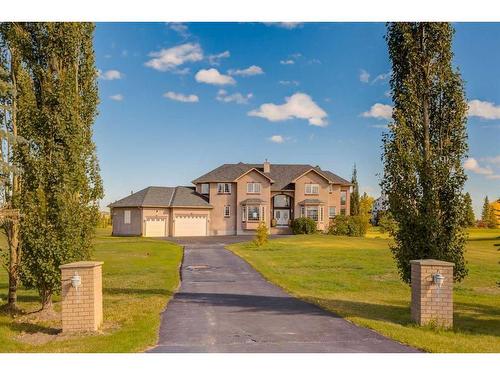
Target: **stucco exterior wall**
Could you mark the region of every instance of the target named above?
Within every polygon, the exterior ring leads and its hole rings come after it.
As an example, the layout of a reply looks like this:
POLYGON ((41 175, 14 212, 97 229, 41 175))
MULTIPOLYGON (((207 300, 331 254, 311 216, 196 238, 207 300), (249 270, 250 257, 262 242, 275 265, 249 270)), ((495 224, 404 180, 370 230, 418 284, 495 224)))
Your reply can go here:
POLYGON ((214 208, 212 209, 209 228, 209 235, 234 235, 236 232, 236 217, 237 213, 236 194, 236 184, 232 183, 231 186, 231 194, 219 194, 217 191, 217 183, 210 183, 209 196, 209 202, 214 208), (227 205, 231 206, 231 214, 229 218, 224 218, 224 206, 227 205))
POLYGON ((327 211, 329 196, 328 190, 329 182, 315 172, 311 171, 296 180, 295 185, 294 217, 295 218, 300 218, 301 210, 300 202, 306 199, 318 199, 326 204, 323 205, 323 221, 318 221, 317 230, 326 230, 328 226, 328 213, 327 211), (319 194, 305 194, 305 184, 310 184, 308 183, 319 184, 319 194))
POLYGON ((142 221, 142 209, 137 207, 133 208, 113 208, 111 213, 112 217, 112 235, 117 236, 141 236, 143 232, 142 230, 143 226, 142 221), (130 224, 125 224, 124 219, 124 212, 128 210, 131 212, 130 224))
POLYGON ((271 209, 270 199, 271 195, 270 181, 266 177, 255 171, 251 171, 242 177, 237 181, 236 197, 237 205, 237 214, 236 218, 237 234, 254 234, 255 231, 246 230, 246 226, 242 221, 242 217, 243 209, 241 205, 241 202, 247 199, 262 199, 265 203, 265 209, 264 220, 269 228, 270 227, 271 209), (247 193, 247 182, 257 182, 261 183, 261 192, 257 194, 255 193, 247 193))

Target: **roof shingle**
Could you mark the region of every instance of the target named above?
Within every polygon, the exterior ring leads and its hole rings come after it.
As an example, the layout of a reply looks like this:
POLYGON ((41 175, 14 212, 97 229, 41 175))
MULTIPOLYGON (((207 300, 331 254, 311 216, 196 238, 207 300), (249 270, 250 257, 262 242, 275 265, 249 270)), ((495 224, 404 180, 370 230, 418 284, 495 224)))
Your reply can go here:
POLYGON ((151 186, 110 204, 109 207, 192 207, 211 207, 206 198, 196 192, 193 187, 177 186, 179 187, 155 187, 151 186))

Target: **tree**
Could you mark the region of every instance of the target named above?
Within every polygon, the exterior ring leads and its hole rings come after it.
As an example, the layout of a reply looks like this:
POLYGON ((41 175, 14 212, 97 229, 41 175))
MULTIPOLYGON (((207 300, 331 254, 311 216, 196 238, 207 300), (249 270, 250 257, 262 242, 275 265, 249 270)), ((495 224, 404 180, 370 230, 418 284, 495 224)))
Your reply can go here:
POLYGON ((489 200, 487 195, 484 200, 483 206, 481 214, 481 219, 482 225, 488 227, 488 225, 490 218, 490 205, 489 200))
POLYGON ((21 224, 20 232, 23 249, 21 268, 21 280, 27 288, 36 288, 40 295, 43 309, 52 308, 52 295, 60 290, 60 265, 67 262, 88 259, 92 248, 92 239, 99 217, 98 202, 103 192, 92 134, 92 126, 96 116, 98 99, 97 78, 92 40, 95 25, 87 23, 24 23, 19 26, 25 36, 22 45, 22 64, 26 67, 32 87, 33 103, 19 111, 18 132, 29 142, 19 147, 17 159, 23 170, 23 187, 20 194, 21 224))
POLYGON ((360 200, 359 207, 359 215, 363 216, 367 216, 369 219, 373 206, 374 202, 374 198, 369 196, 368 196, 366 192, 364 192, 364 193, 360 200))
POLYGON ((8 298, 6 309, 13 314, 19 310, 17 306, 17 291, 20 274, 21 248, 19 236, 19 196, 21 185, 20 171, 17 167, 15 162, 18 146, 25 140, 18 133, 18 110, 26 101, 26 96, 22 94, 30 89, 26 85, 26 73, 20 61, 19 41, 22 37, 16 24, 3 22, 0 26, 0 166, 0 226, 5 235, 7 246, 7 251, 2 253, 5 258, 4 263, 7 269, 9 284, 8 298))
POLYGON ((465 235, 462 225, 464 207, 462 191, 466 178, 462 165, 468 149, 466 128, 467 108, 462 80, 459 72, 452 67, 452 39, 454 31, 449 23, 406 22, 388 24, 386 37, 390 58, 392 62, 391 91, 394 107, 389 132, 383 135, 383 149, 384 175, 381 184, 383 191, 387 194, 391 213, 398 225, 391 248, 401 277, 407 283, 411 283, 410 260, 431 258, 454 262, 454 280, 459 281, 466 277, 467 271, 464 257, 465 235))
POLYGON ((359 191, 359 185, 357 179, 357 169, 355 164, 354 164, 351 182, 353 185, 353 190, 350 196, 350 215, 358 215, 359 213, 360 198, 359 191))
POLYGON ((254 240, 254 244, 259 247, 263 246, 264 245, 268 242, 268 229, 265 222, 261 221, 258 226, 256 232, 256 234, 254 240))
POLYGON ((464 222, 464 227, 473 227, 475 224, 475 217, 472 205, 472 200, 470 194, 467 192, 464 197, 464 207, 465 211, 464 222))
POLYGON ((488 228, 492 229, 496 229, 498 225, 498 221, 497 214, 493 205, 493 204, 494 203, 490 204, 488 220, 487 224, 488 228))

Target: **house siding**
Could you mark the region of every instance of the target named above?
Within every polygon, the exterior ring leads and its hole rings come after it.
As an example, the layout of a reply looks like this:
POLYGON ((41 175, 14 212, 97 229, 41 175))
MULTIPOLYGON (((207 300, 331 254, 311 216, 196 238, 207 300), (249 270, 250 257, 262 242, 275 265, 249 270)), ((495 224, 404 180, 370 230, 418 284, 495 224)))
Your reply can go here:
POLYGON ((231 184, 231 194, 219 194, 217 191, 217 183, 210 183, 209 196, 209 202, 214 207, 211 214, 209 229, 209 235, 234 235, 236 232, 236 217, 237 213, 236 194, 236 183, 231 184), (227 205, 231 206, 231 215, 228 219, 224 217, 224 206, 227 205))
POLYGON ((113 208, 111 213, 112 217, 112 229, 113 227, 112 235, 117 236, 141 236, 143 232, 142 229, 142 209, 137 207, 133 208, 123 208, 113 208), (130 224, 124 224, 124 212, 128 210, 131 212, 131 217, 130 224))
POLYGON ((328 216, 327 207, 330 195, 328 191, 329 182, 323 177, 312 171, 310 171, 296 180, 295 185, 294 217, 295 218, 300 218, 301 210, 300 202, 306 199, 318 199, 326 204, 323 205, 323 221, 318 221, 317 230, 326 230, 328 227, 328 216), (309 183, 318 184, 319 186, 319 194, 313 195, 309 194, 305 194, 305 184, 309 183))
POLYGON ((247 230, 242 220, 243 208, 241 204, 244 200, 254 198, 263 200, 265 202, 265 209, 264 220, 267 226, 270 227, 271 207, 270 201, 271 195, 271 184, 269 180, 261 174, 255 171, 251 171, 240 178, 237 182, 236 198, 237 202, 237 216, 236 218, 237 234, 255 234, 255 230, 247 230), (261 183, 261 191, 259 194, 247 193, 247 182, 257 182, 261 183))

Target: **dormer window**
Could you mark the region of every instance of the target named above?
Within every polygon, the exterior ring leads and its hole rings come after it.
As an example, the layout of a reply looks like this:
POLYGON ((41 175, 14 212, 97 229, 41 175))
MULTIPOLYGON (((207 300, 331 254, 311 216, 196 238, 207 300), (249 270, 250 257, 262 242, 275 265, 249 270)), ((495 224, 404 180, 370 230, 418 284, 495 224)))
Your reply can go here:
POLYGON ((231 184, 229 183, 218 183, 217 188, 218 195, 219 194, 231 194, 231 184))
POLYGON ((306 183, 305 186, 305 194, 311 195, 315 195, 319 194, 319 186, 318 184, 306 183))
POLYGON ((201 185, 201 194, 208 195, 209 193, 209 185, 208 183, 204 183, 202 184, 201 185))
POLYGON ((251 182, 247 183, 247 193, 253 194, 257 194, 261 192, 261 183, 254 182, 251 182))

